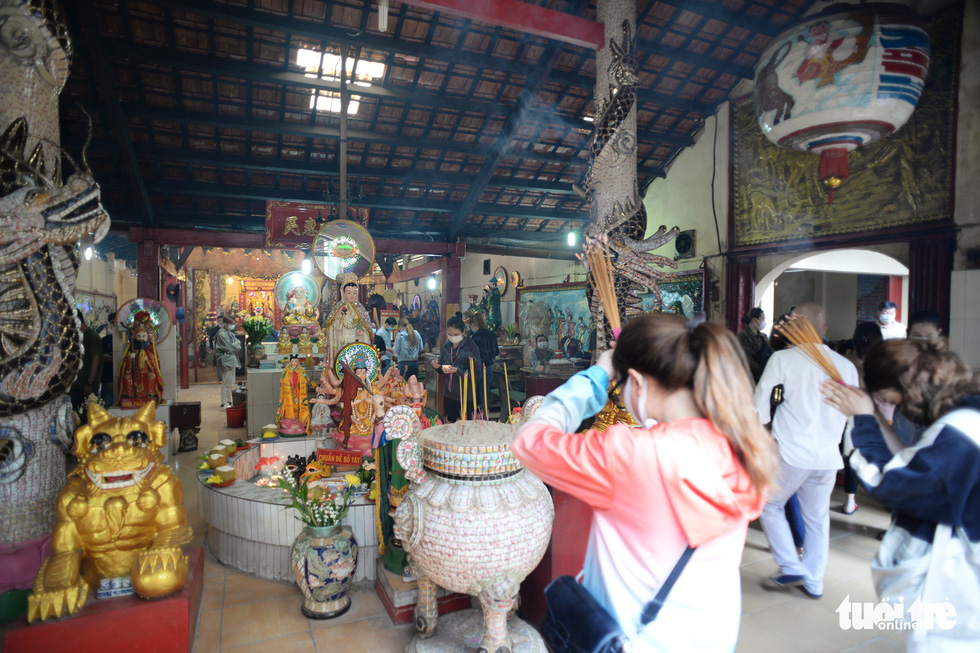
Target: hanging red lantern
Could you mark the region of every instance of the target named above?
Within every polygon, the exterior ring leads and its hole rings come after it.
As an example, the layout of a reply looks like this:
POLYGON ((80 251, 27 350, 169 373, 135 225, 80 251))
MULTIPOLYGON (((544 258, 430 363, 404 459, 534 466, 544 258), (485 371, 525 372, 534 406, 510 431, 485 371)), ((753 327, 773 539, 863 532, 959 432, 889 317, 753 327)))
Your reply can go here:
POLYGON ((838 5, 808 17, 776 38, 760 59, 756 71, 754 99, 758 122, 765 136, 778 146, 820 155, 820 178, 829 186, 831 203, 834 191, 848 175, 848 152, 895 132, 906 122, 913 112, 923 89, 930 56, 929 38, 918 16, 906 6, 891 4, 838 5))

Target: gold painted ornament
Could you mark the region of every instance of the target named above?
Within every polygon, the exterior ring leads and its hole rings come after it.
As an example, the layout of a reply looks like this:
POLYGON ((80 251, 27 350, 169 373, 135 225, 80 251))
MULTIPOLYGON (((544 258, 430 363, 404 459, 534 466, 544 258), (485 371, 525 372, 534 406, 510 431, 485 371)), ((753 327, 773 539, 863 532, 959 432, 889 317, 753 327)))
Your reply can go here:
POLYGON ((79 463, 57 496, 57 516, 51 543, 51 554, 43 563, 35 579, 33 595, 29 597, 28 618, 31 622, 73 614, 85 605, 90 591, 130 583, 136 594, 147 599, 162 598, 183 588, 188 576, 188 560, 181 547, 192 539, 193 532, 186 522, 181 482, 165 463, 161 451, 167 444, 166 423, 154 419, 156 405, 151 401, 130 417, 115 418, 97 404, 89 404, 88 422, 76 430, 73 451, 79 463))

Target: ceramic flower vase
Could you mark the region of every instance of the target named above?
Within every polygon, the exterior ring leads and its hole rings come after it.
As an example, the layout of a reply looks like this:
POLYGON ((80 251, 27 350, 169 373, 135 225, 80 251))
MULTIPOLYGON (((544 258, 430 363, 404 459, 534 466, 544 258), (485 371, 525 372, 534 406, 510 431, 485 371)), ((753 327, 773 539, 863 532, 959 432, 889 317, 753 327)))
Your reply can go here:
POLYGON ((357 562, 358 546, 349 526, 342 525, 322 527, 305 527, 293 545, 291 557, 294 576, 304 596, 303 613, 309 619, 327 619, 341 616, 350 608, 351 600, 347 594, 353 580, 357 562))
POLYGON ((262 361, 265 357, 266 353, 264 345, 261 343, 253 343, 249 349, 249 353, 248 366, 254 368, 260 367, 262 361))

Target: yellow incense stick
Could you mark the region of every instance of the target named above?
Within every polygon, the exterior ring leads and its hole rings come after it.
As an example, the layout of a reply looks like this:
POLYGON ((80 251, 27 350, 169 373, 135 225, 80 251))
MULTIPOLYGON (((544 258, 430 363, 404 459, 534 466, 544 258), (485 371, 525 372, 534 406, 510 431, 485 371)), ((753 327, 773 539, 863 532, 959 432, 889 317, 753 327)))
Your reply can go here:
POLYGON ((504 369, 505 385, 507 404, 507 417, 505 423, 509 423, 511 414, 511 407, 509 385, 509 379, 507 367, 506 363, 504 361, 503 365, 504 369))
POLYGON ((484 419, 488 421, 489 419, 489 407, 488 400, 487 381, 486 366, 484 363, 483 368, 483 375, 484 397, 484 419))
POLYGON ((461 390, 462 390, 460 402, 461 406, 461 418, 464 423, 466 418, 467 398, 467 379, 466 375, 461 375, 461 390))
POLYGON ((474 359, 469 358, 470 376, 472 380, 470 384, 472 395, 474 414, 474 420, 478 412, 477 395, 475 369, 474 359))

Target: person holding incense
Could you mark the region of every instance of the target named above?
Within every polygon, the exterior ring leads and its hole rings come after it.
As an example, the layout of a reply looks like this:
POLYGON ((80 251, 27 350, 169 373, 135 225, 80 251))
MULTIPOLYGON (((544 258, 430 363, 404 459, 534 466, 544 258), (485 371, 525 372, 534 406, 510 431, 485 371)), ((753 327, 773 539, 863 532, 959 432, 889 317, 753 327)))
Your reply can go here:
POLYGON ((487 415, 486 397, 489 390, 488 384, 492 384, 494 367, 494 362, 499 353, 497 337, 487 326, 483 314, 477 310, 469 317, 470 338, 479 349, 482 368, 476 370, 477 379, 477 390, 478 398, 481 403, 483 414, 487 415))
POLYGON ((876 590, 881 600, 904 605, 909 618, 921 619, 912 606, 944 606, 946 616, 954 609, 955 619, 944 619, 938 627, 904 622, 908 651, 975 651, 980 640, 980 435, 980 379, 960 357, 950 351, 944 338, 924 340, 888 340, 873 347, 864 361, 865 389, 837 384, 822 384, 825 402, 854 420, 851 439, 856 450, 849 452, 851 463, 866 491, 896 514, 871 565, 876 590), (913 446, 905 446, 876 413, 876 401, 897 404, 896 412, 925 429, 913 446))
POLYGON ((776 461, 770 438, 751 409, 752 383, 736 337, 721 325, 664 314, 645 314, 627 322, 612 350, 605 351, 591 368, 578 373, 548 396, 513 441, 511 451, 527 469, 548 484, 584 501, 594 509, 582 583, 630 636, 634 652, 670 651, 727 652, 734 650, 740 622, 740 563, 749 521, 760 515, 776 461), (603 431, 576 432, 583 420, 599 412, 610 398, 610 382, 622 389, 623 403, 639 427, 616 424, 603 431), (655 620, 641 627, 641 608, 655 596, 687 547, 695 547, 655 620))
POLYGON ((858 385, 858 375, 854 365, 821 342, 827 327, 823 308, 817 304, 808 303, 798 306, 793 316, 779 331, 792 346, 771 356, 756 387, 754 404, 762 423, 770 423, 772 390, 777 385, 783 385, 783 400, 771 419, 773 436, 779 447, 777 481, 762 513, 761 522, 780 572, 763 582, 765 589, 786 589, 798 586, 807 598, 820 599, 823 593, 823 579, 829 552, 829 506, 837 472, 844 465, 839 448, 847 419, 821 400, 820 385, 823 381, 836 378, 850 385, 858 385), (798 555, 784 509, 788 499, 794 494, 798 496, 806 531, 802 560, 798 555))
POLYGON ((465 415, 472 418, 473 414, 478 408, 478 404, 471 399, 470 361, 474 361, 474 366, 483 369, 479 350, 472 340, 464 336, 465 326, 461 317, 453 316, 447 320, 446 340, 441 349, 439 359, 432 361, 432 368, 445 377, 443 393, 444 403, 444 413, 448 422, 458 421, 464 414, 462 410, 464 403, 468 403, 465 415))

